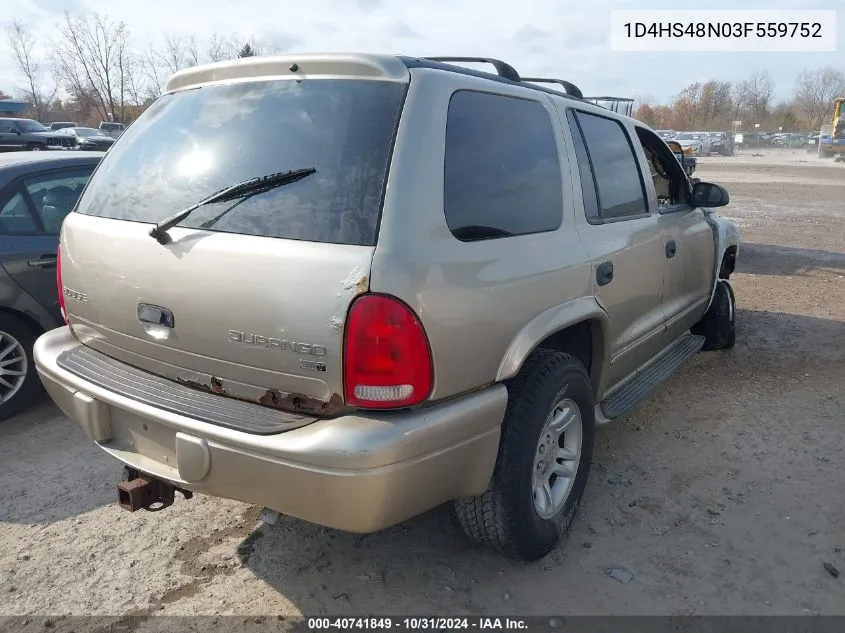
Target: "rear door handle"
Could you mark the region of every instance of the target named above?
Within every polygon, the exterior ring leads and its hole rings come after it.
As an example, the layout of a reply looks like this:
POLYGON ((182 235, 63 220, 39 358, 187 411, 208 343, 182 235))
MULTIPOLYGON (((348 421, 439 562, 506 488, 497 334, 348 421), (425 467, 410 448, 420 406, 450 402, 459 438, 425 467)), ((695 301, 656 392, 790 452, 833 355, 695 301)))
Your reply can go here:
POLYGON ((612 262, 604 262, 597 267, 596 272, 596 278, 598 286, 603 286, 609 284, 613 278, 613 266, 612 262))
POLYGON ((677 249, 675 240, 671 240, 666 243, 665 247, 665 251, 666 257, 670 259, 674 257, 676 254, 677 249))
POLYGON ((38 259, 28 260, 27 265, 31 267, 44 268, 55 268, 57 264, 57 256, 54 254, 46 254, 48 255, 43 255, 38 259))

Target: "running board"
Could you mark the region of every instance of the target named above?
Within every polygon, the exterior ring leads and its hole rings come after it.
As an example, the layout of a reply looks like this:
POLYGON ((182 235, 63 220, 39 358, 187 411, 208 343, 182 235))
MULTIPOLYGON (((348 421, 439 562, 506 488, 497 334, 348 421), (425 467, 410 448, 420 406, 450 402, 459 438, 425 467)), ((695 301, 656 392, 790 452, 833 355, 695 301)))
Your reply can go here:
POLYGON ((620 388, 616 390, 600 404, 601 410, 605 417, 611 420, 628 412, 644 399, 651 391, 678 371, 683 364, 702 349, 706 337, 688 334, 682 337, 655 360, 648 365, 638 370, 634 376, 620 388))

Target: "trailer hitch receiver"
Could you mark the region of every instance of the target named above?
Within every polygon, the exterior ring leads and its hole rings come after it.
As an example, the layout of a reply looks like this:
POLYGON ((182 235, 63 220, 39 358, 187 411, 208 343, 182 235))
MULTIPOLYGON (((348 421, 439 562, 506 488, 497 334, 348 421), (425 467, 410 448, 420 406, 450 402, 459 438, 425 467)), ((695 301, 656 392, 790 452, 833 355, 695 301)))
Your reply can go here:
POLYGON ((131 512, 141 509, 149 511, 157 511, 162 510, 172 505, 175 499, 175 492, 180 492, 185 499, 192 499, 193 493, 133 469, 125 467, 122 481, 117 484, 118 496, 118 502, 120 507, 131 512))

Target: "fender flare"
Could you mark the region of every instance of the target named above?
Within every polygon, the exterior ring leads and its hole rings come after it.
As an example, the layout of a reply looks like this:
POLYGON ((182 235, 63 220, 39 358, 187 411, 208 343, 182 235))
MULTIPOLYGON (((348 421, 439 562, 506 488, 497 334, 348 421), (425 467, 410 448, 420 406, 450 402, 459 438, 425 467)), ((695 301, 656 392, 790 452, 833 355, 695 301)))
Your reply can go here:
POLYGON ((715 257, 713 275, 713 281, 707 308, 708 310, 713 299, 719 279, 719 274, 722 262, 726 252, 729 248, 734 247, 738 256, 741 243, 741 235, 739 229, 736 224, 726 219, 719 216, 714 212, 707 212, 708 221, 713 229, 714 235, 715 257))
POLYGON ((609 317, 593 295, 574 299, 547 309, 537 315, 522 328, 517 333, 506 350, 496 375, 496 382, 501 382, 511 378, 517 374, 528 357, 542 342, 550 336, 566 328, 586 321, 593 323, 593 349, 592 378, 595 390, 600 386, 602 369, 606 363, 607 353, 606 341, 609 324, 609 317))

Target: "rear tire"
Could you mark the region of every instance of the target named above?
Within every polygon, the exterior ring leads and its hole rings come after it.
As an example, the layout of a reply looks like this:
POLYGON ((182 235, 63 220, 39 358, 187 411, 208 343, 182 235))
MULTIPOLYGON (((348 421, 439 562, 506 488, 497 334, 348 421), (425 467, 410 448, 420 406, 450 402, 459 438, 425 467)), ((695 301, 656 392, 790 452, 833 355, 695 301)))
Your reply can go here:
POLYGON ((44 151, 44 148, 45 149, 43 145, 39 143, 31 143, 26 146, 26 150, 33 151, 44 151))
POLYGON ((718 280, 712 303, 702 320, 690 329, 692 333, 705 336, 705 342, 702 351, 709 351, 734 348, 735 342, 735 325, 736 307, 735 296, 730 283, 726 280, 718 280))
POLYGON ((32 403, 41 391, 42 386, 36 370, 32 354, 32 350, 37 334, 30 325, 21 319, 11 314, 0 314, 0 420, 4 420, 18 413, 32 403))
POLYGON ((574 519, 589 476, 595 435, 594 402, 591 381, 582 364, 572 356, 548 350, 539 350, 532 355, 518 375, 507 384, 509 396, 495 470, 488 490, 480 496, 455 500, 455 509, 459 522, 470 540, 516 560, 535 560, 543 557, 555 547, 574 519))

